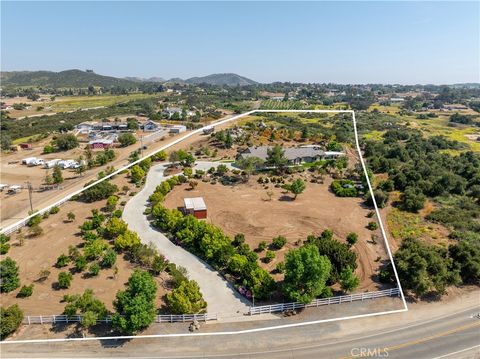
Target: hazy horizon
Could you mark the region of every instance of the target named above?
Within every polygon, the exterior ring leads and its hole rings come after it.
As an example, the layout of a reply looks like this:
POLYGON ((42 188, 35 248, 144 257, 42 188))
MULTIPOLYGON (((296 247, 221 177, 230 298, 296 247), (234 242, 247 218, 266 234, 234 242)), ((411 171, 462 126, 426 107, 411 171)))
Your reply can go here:
POLYGON ((258 3, 252 2, 101 2, 2 2, 1 71, 61 71, 71 69, 91 69, 98 74, 117 77, 161 77, 165 79, 199 77, 215 73, 234 73, 262 83, 281 82, 356 84, 452 84, 480 82, 479 57, 479 2, 315 2, 311 3, 269 2, 258 3))
MULTIPOLYGON (((474 82, 463 82, 441 83, 394 83, 366 82, 362 83, 358 82, 354 83, 330 82, 316 82, 312 81, 308 82, 291 81, 287 81, 277 80, 269 82, 260 82, 253 78, 247 78, 257 82, 260 84, 269 84, 277 82, 289 82, 293 83, 314 84, 323 84, 346 85, 389 85, 393 86, 397 85, 404 86, 425 86, 432 85, 436 86, 447 85, 470 85, 468 84, 480 85, 480 81, 474 82)), ((98 75, 114 77, 122 79, 135 78, 144 80, 148 80, 151 78, 161 78, 165 81, 168 81, 172 79, 177 79, 186 80, 190 78, 182 78, 175 76, 170 78, 166 78, 163 76, 151 76, 147 77, 137 76, 116 76, 103 73, 99 73, 95 71, 93 72, 98 75)), ((67 68, 65 69, 56 71, 54 70, 37 69, 31 70, 0 70, 3 72, 33 72, 40 71, 59 72, 71 70, 76 70, 85 71, 88 69, 81 69, 67 68)), ((214 74, 225 74, 223 73, 213 73, 209 74, 194 76, 191 77, 202 77, 214 74)), ((241 76, 246 77, 239 73, 231 73, 241 76)))

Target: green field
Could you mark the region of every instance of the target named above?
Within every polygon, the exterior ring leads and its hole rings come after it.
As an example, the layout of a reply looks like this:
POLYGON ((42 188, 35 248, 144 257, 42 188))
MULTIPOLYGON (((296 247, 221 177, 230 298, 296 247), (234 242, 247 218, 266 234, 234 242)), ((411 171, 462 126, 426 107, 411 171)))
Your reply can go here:
POLYGON ((267 100, 261 102, 260 109, 265 109, 286 110, 311 109, 313 109, 313 106, 310 106, 306 105, 300 101, 281 101, 267 100))
POLYGON ((372 111, 372 110, 376 109, 381 112, 391 114, 396 114, 400 112, 402 110, 401 109, 400 105, 390 105, 386 106, 375 103, 376 104, 372 104, 368 109, 368 111, 372 111))
POLYGON ((480 152, 480 142, 473 139, 469 139, 466 135, 480 134, 480 128, 476 128, 466 125, 458 125, 454 128, 449 126, 448 116, 442 115, 437 118, 427 119, 418 119, 413 116, 405 116, 401 118, 410 122, 410 127, 421 129, 426 136, 434 136, 441 135, 453 140, 466 144, 471 151, 480 152))
POLYGON ((387 221, 390 231, 392 235, 395 239, 403 239, 409 237, 420 237, 426 233, 427 229, 420 215, 418 214, 402 211, 397 208, 393 208, 390 212, 387 217, 387 221))
POLYGON ((58 97, 54 102, 45 103, 44 107, 51 106, 53 111, 57 112, 64 111, 69 111, 84 108, 90 108, 104 106, 110 106, 119 103, 135 100, 147 99, 151 98, 158 97, 158 94, 146 94, 138 93, 140 94, 116 95, 85 96, 58 97))

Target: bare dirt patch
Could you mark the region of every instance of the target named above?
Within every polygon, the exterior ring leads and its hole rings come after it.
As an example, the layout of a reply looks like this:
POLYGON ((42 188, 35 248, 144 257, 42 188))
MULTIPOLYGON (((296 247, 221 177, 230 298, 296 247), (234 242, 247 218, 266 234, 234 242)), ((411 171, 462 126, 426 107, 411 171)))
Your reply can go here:
MULTIPOLYGON (((231 237, 238 233, 243 233, 250 248, 255 249, 262 240, 270 244, 273 237, 284 235, 289 242, 280 250, 276 251, 276 258, 268 264, 262 262, 262 266, 272 272, 277 263, 283 260, 285 253, 290 249, 298 246, 311 234, 318 236, 324 229, 332 229, 337 240, 344 241, 349 232, 356 232, 360 238, 354 248, 358 255, 358 265, 357 272, 362 282, 359 291, 377 289, 380 285, 373 280, 380 264, 378 258, 387 259, 382 243, 372 244, 371 235, 376 234, 381 238, 379 233, 368 230, 366 226, 372 219, 366 217, 370 210, 364 206, 362 198, 338 198, 328 189, 332 179, 326 179, 324 184, 308 183, 305 192, 294 200, 280 188, 269 185, 267 190, 255 181, 258 176, 253 176, 248 183, 229 186, 200 182, 194 190, 190 190, 187 185, 177 187, 165 198, 165 206, 169 208, 183 207, 183 198, 201 196, 205 200, 208 211, 207 221, 219 226, 231 237), (266 191, 274 192, 270 201, 266 191)), ((259 253, 260 260, 265 256, 265 250, 259 253)), ((281 275, 275 274, 276 278, 280 279, 281 275)))

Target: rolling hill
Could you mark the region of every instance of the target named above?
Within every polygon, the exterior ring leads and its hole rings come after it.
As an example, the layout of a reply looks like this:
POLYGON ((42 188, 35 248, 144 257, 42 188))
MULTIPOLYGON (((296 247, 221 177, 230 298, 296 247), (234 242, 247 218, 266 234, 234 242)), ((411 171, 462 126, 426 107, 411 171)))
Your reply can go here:
POLYGON ((212 74, 207 76, 201 77, 193 77, 184 81, 191 84, 199 84, 203 83, 213 85, 239 86, 243 86, 257 84, 257 82, 242 76, 232 73, 222 73, 218 74, 212 74))
POLYGON ((160 77, 152 77, 148 78, 136 77, 126 77, 124 79, 129 80, 127 81, 142 82, 153 82, 160 83, 165 82, 165 79, 164 79, 160 77))
MULTIPOLYGON (((45 71, 21 71, 1 72, 0 77, 3 87, 33 87, 56 88, 87 88, 88 86, 101 87, 107 87, 118 86, 126 88, 136 88, 140 83, 151 82, 165 82, 165 80, 159 77, 144 78, 136 77, 131 77, 119 78, 100 75, 93 72, 74 69, 59 72, 45 71)), ((242 76, 232 73, 221 73, 200 77, 193 77, 186 80, 176 78, 166 81, 173 83, 202 84, 206 84, 222 86, 243 86, 257 84, 257 82, 242 76)))
POLYGON ((88 72, 74 69, 59 72, 43 71, 24 71, 2 72, 1 75, 2 86, 26 86, 39 87, 62 88, 85 88, 89 86, 104 87, 120 86, 122 87, 133 88, 138 86, 138 82, 107 76, 103 76, 92 72, 88 72))

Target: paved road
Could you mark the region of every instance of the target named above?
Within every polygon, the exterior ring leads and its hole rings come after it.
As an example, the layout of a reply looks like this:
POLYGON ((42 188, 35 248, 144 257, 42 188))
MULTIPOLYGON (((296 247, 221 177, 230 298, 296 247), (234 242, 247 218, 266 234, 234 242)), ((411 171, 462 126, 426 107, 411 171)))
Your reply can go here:
MULTIPOLYGON (((250 303, 242 296, 214 270, 207 264, 194 255, 174 244, 163 234, 152 227, 146 217, 143 213, 148 203, 148 198, 154 191, 156 186, 164 180, 165 180, 164 173, 167 164, 161 164, 151 168, 148 174, 144 188, 128 202, 124 209, 123 218, 128 224, 130 229, 138 233, 144 243, 153 243, 164 256, 170 261, 187 269, 190 279, 197 280, 204 297, 208 304, 207 311, 210 313, 217 313, 220 319, 239 313, 247 313, 250 303)), ((220 162, 197 162, 195 169, 207 170, 213 166, 218 166, 220 162)))
MULTIPOLYGON (((456 312, 433 318, 417 319, 426 316, 418 310, 403 313, 338 322, 252 333, 223 336, 197 336, 168 338, 136 339, 121 343, 110 341, 77 342, 38 344, 10 344, 1 346, 2 356, 6 358, 19 357, 89 357, 174 358, 272 358, 278 359, 308 358, 357 358, 364 357, 414 359, 449 358, 480 358, 480 319, 471 316, 480 312, 480 304, 473 307, 467 307, 456 312)), ((237 323, 237 328, 243 324, 237 323)))

